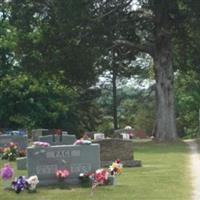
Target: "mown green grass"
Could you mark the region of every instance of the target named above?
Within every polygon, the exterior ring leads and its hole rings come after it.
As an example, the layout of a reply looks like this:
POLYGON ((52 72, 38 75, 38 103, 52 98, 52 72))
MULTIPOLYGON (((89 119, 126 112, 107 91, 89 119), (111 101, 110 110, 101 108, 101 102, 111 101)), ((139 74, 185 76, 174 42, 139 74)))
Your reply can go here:
MULTIPOLYGON (((186 144, 180 142, 171 144, 148 142, 150 141, 142 142, 138 142, 134 144, 135 154, 134 152, 135 159, 142 161, 142 167, 136 168, 125 168, 122 174, 117 177, 117 186, 102 186, 97 188, 95 193, 92 196, 90 188, 72 188, 68 189, 48 188, 38 188, 37 193, 33 194, 30 194, 25 191, 19 194, 14 193, 14 191, 3 191, 2 182, 0 182, 0 200, 67 200, 65 199, 74 200, 83 200, 87 199, 96 200, 191 200, 191 185, 189 169, 189 152, 186 144)), ((27 171, 17 171, 16 175, 25 175, 27 171)), ((3 166, 3 161, 0 161, 0 166, 3 166)), ((14 167, 16 163, 12 163, 14 167)))

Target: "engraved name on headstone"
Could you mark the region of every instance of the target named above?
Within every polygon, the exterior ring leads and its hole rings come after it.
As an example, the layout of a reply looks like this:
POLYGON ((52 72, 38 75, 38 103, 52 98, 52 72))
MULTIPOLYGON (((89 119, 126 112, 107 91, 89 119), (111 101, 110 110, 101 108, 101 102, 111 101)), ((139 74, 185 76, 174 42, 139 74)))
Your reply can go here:
POLYGON ((64 150, 60 151, 50 151, 46 153, 46 157, 49 158, 63 158, 76 157, 80 156, 80 150, 73 150, 69 151, 68 149, 68 151, 64 150))
POLYGON ((58 180, 56 176, 56 170, 61 169, 67 169, 70 173, 69 177, 65 179, 66 183, 71 185, 79 183, 79 174, 86 172, 94 172, 95 170, 100 168, 100 148, 99 144, 93 144, 89 145, 65 145, 51 146, 46 148, 42 148, 38 147, 39 148, 29 147, 27 149, 27 154, 28 162, 27 160, 28 170, 28 176, 34 175, 38 175, 40 181, 40 185, 53 185, 58 183, 58 180))

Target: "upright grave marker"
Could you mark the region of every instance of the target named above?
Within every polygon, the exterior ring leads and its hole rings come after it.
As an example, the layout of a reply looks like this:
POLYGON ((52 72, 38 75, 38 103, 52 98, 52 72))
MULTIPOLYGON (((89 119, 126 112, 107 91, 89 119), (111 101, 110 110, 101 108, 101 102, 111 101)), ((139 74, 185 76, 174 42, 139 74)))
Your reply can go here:
POLYGON ((100 148, 98 144, 94 144, 90 145, 66 145, 52 146, 45 148, 41 148, 27 147, 27 154, 28 176, 37 175, 40 181, 40 185, 49 185, 58 184, 58 180, 55 174, 57 169, 67 169, 70 173, 69 177, 63 182, 71 185, 79 183, 79 174, 87 172, 94 172, 95 170, 100 168, 100 148))
POLYGON ((95 133, 94 136, 94 140, 100 140, 105 139, 105 134, 103 133, 95 133))
POLYGON ((137 160, 134 160, 133 152, 134 153, 133 147, 133 143, 131 140, 113 139, 105 139, 103 140, 97 140, 92 142, 100 144, 101 163, 102 167, 108 166, 111 165, 114 160, 120 159, 125 167, 132 167, 141 166, 141 161, 137 160))
POLYGON ((33 129, 32 132, 32 137, 33 141, 37 141, 39 138, 39 136, 49 135, 50 134, 48 129, 33 129))
POLYGON ((63 134, 65 135, 53 135, 41 136, 39 137, 39 141, 43 142, 47 142, 51 145, 68 145, 75 144, 73 143, 77 140, 76 139, 75 135, 69 135, 63 134))
POLYGON ((6 145, 11 142, 13 142, 18 145, 19 148, 25 149, 27 147, 28 143, 27 136, 20 136, 12 135, 8 135, 4 134, 6 135, 0 135, 0 147, 4 147, 6 145))

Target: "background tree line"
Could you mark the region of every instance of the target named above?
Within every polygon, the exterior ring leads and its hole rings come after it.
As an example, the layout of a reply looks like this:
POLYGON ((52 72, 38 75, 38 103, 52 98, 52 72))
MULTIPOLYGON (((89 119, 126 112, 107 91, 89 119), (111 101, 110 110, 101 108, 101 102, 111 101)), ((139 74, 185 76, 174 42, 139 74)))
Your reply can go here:
POLYGON ((200 71, 199 62, 199 4, 197 0, 192 1, 178 0, 126 0, 122 1, 116 0, 107 1, 91 0, 46 0, 42 1, 36 0, 23 0, 9 1, 5 0, 1 2, 0 21, 0 112, 0 127, 20 128, 24 127, 29 129, 38 127, 51 128, 62 128, 74 133, 79 134, 85 130, 92 130, 108 131, 130 125, 137 129, 143 129, 149 134, 155 134, 159 140, 171 140, 176 139, 177 135, 184 136, 194 136, 198 131, 199 90, 200 86, 199 75, 200 71), (151 83, 148 87, 136 87, 137 83, 142 83, 146 80, 151 83), (127 80, 134 77, 134 81, 127 81, 127 80))

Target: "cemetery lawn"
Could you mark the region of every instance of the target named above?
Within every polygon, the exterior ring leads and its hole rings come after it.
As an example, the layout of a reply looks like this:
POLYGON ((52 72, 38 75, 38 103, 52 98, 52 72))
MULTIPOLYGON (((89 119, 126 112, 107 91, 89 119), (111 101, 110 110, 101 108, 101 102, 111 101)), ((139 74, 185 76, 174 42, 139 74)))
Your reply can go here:
MULTIPOLYGON (((134 168, 124 168, 122 174, 117 177, 117 186, 102 186, 98 187, 93 195, 90 194, 90 188, 73 188, 61 189, 49 187, 50 188, 38 188, 37 193, 29 194, 26 190, 17 195, 14 191, 4 191, 2 185, 2 181, 0 181, 0 200, 67 200, 65 199, 74 200, 126 200, 191 200, 191 190, 192 192, 189 169, 189 151, 186 144, 181 142, 170 144, 162 143, 158 143, 150 141, 140 142, 137 141, 134 145, 135 149, 134 155, 136 160, 141 160, 143 165, 142 167, 134 168)), ((26 171, 16 171, 16 175, 26 175, 26 171)), ((0 167, 2 167, 4 162, 0 160, 0 167)), ((16 163, 12 161, 12 165, 16 167, 16 163)))

